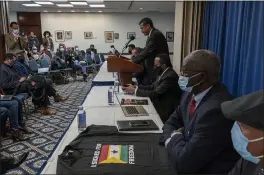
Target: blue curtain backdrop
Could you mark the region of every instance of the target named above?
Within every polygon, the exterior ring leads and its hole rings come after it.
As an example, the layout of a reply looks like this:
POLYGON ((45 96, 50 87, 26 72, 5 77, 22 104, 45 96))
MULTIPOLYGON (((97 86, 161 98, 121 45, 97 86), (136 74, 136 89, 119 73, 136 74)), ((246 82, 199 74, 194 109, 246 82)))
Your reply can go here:
POLYGON ((222 81, 228 88, 234 97, 236 97, 250 93, 258 90, 263 89, 263 80, 264 38, 264 2, 228 2, 207 2, 205 13, 205 19, 203 29, 203 48, 213 51, 221 58, 222 66, 221 72, 222 76, 222 81))

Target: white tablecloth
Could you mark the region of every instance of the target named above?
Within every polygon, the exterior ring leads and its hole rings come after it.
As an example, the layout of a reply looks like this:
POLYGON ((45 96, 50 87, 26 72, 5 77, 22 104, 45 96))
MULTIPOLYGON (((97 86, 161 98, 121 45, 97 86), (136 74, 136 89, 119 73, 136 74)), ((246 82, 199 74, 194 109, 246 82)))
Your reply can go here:
MULTIPOLYGON (((115 105, 108 105, 107 97, 108 98, 107 94, 109 86, 94 86, 91 90, 83 104, 84 110, 86 111, 87 121, 86 119, 87 126, 94 124, 97 125, 103 125, 116 126, 116 120, 128 120, 151 119, 157 124, 160 129, 159 131, 148 131, 154 133, 161 133, 163 124, 161 120, 149 98, 136 97, 131 95, 126 95, 122 92, 121 92, 115 96, 115 105), (136 117, 128 117, 130 118, 125 117, 121 108, 118 102, 117 98, 119 99, 124 98, 144 99, 148 99, 149 105, 143 107, 149 112, 149 116, 136 117)), ((55 174, 56 172, 58 155, 60 155, 65 147, 75 138, 78 136, 77 116, 75 118, 70 127, 51 157, 48 161, 47 165, 43 170, 41 174, 55 174)), ((149 133, 148 132, 128 132, 131 133, 149 133)))
POLYGON ((105 61, 101 67, 98 73, 95 77, 92 82, 94 83, 103 82, 114 82, 113 72, 112 74, 112 72, 108 72, 107 69, 107 61, 105 61))

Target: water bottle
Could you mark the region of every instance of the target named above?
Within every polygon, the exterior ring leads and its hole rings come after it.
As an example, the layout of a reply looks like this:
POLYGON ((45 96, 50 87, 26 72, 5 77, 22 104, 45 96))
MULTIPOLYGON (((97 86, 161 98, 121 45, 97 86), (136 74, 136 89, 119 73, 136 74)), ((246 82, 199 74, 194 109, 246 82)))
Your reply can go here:
POLYGON ((111 85, 110 88, 108 90, 108 104, 110 105, 114 104, 114 91, 111 85))
POLYGON ((117 78, 116 78, 114 82, 114 92, 118 92, 119 94, 119 82, 117 78))
POLYGON ((78 131, 81 132, 85 130, 86 128, 86 113, 84 109, 83 110, 83 106, 79 106, 78 108, 79 110, 77 114, 78 116, 78 131))

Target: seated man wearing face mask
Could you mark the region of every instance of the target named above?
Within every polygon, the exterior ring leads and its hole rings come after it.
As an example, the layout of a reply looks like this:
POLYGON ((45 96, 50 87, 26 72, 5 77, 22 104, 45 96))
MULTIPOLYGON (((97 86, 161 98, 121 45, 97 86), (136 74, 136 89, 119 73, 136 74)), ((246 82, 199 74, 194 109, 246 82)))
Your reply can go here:
POLYGON ((215 53, 208 50, 196 50, 191 53, 184 59, 178 83, 182 90, 189 93, 184 94, 181 100, 181 103, 163 126, 163 132, 160 143, 165 145, 171 162, 175 169, 180 174, 227 174, 234 166, 239 157, 239 156, 233 147, 230 132, 234 122, 225 118, 221 110, 221 103, 232 99, 232 97, 225 86, 220 81, 220 60, 215 53))
POLYGON ((13 66, 14 70, 22 77, 28 77, 30 73, 32 75, 34 74, 32 70, 31 72, 31 70, 27 64, 25 64, 25 60, 24 53, 26 51, 20 50, 19 52, 19 50, 13 53, 16 55, 16 59, 13 66))
POLYGON ((221 107, 222 111, 226 118, 236 121, 231 131, 231 135, 233 143, 234 148, 240 155, 242 157, 237 163, 232 171, 230 171, 228 175, 263 175, 264 173, 264 117, 263 119, 264 113, 264 92, 263 90, 255 92, 227 102, 222 103, 221 107))
POLYGON ((31 55, 29 59, 34 59, 35 61, 39 61, 40 56, 36 47, 34 47, 33 46, 31 55))
POLYGON ((47 107, 50 105, 49 97, 53 97, 55 102, 65 101, 67 98, 60 96, 54 88, 48 83, 44 77, 40 76, 34 76, 26 78, 21 76, 13 69, 13 65, 16 59, 16 55, 12 53, 7 53, 3 64, 0 65, 0 86, 6 95, 14 95, 20 93, 27 93, 31 94, 33 103, 40 108, 40 113, 44 115, 52 115, 56 113, 57 112, 47 107))
POLYGON ((156 57, 154 62, 157 78, 157 80, 151 85, 143 86, 145 85, 140 85, 137 87, 130 85, 127 87, 122 87, 125 93, 126 92, 130 94, 136 94, 136 96, 144 97, 148 97, 150 98, 160 117, 163 122, 166 122, 168 118, 174 111, 179 104, 180 102, 181 95, 181 91, 178 84, 178 76, 176 72, 172 69, 172 66, 169 55, 165 54, 161 54, 156 57))
POLYGON ((94 54, 97 54, 97 48, 96 50, 93 44, 91 44, 89 49, 86 50, 86 53, 91 54, 92 51, 94 54))

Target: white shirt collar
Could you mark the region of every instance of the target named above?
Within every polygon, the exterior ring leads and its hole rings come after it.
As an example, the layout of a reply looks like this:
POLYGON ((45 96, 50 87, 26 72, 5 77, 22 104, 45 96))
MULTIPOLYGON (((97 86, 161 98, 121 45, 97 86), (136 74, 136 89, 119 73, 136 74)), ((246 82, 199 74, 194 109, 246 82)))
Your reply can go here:
POLYGON ((158 80, 162 79, 161 78, 164 74, 169 68, 168 66, 167 70, 166 68, 164 72, 163 70, 163 73, 160 75, 158 80))
POLYGON ((194 96, 194 98, 196 102, 196 109, 197 107, 202 100, 203 98, 208 92, 212 87, 212 86, 202 92, 194 96))
POLYGON ((149 38, 153 30, 152 28, 151 31, 149 33, 149 38))

